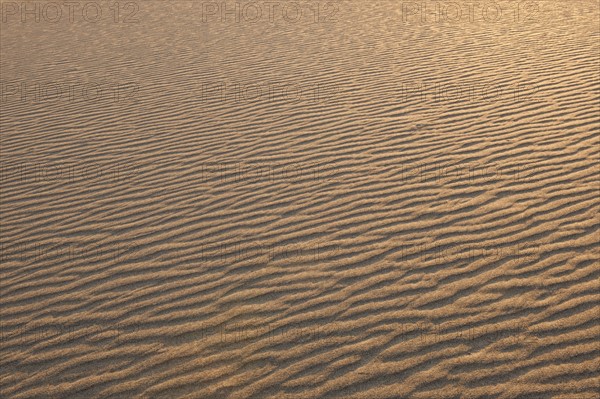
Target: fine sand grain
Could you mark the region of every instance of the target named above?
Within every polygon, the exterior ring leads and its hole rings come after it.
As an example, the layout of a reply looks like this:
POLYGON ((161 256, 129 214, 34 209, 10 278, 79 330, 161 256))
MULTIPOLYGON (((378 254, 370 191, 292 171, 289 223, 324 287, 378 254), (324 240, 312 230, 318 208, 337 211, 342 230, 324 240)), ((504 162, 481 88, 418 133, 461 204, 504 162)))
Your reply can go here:
POLYGON ((599 263, 600 3, 596 0, 496 1, 501 10, 450 6, 429 0, 426 12, 403 0, 300 2, 302 17, 282 0, 270 16, 267 2, 255 2, 262 14, 241 1, 239 15, 232 0, 224 14, 219 2, 146 0, 128 3, 99 1, 85 13, 62 6, 62 17, 46 2, 2 2, 1 40, 0 233, 0 398, 223 398, 502 399, 600 399, 600 267, 599 263), (26 6, 41 13, 39 21, 21 10, 26 6))

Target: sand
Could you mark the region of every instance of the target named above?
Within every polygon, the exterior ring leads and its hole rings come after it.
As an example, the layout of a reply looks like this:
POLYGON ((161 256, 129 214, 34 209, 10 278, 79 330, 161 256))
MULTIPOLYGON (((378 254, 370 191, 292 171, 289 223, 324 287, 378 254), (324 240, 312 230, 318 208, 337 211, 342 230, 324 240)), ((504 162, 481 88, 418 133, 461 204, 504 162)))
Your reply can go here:
POLYGON ((271 13, 264 1, 221 9, 220 2, 144 0, 130 3, 84 2, 75 8, 43 2, 2 2, 1 40, 0 235, 0 398, 433 398, 600 398, 599 254, 600 6, 597 0, 516 2, 502 0, 485 8, 427 2, 425 12, 412 2, 380 1, 300 2, 301 18, 293 6, 281 1, 271 13))

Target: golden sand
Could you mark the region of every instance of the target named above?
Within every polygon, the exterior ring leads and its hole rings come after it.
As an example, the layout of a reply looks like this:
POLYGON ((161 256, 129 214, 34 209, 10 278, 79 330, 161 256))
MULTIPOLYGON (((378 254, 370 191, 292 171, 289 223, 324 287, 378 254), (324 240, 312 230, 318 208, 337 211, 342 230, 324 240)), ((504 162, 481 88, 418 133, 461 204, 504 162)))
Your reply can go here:
POLYGON ((0 398, 225 398, 488 399, 600 398, 599 254, 600 6, 597 0, 500 1, 472 7, 465 3, 348 0, 332 2, 266 3, 188 1, 85 2, 68 6, 60 2, 3 2, 1 26, 0 247, 0 398))

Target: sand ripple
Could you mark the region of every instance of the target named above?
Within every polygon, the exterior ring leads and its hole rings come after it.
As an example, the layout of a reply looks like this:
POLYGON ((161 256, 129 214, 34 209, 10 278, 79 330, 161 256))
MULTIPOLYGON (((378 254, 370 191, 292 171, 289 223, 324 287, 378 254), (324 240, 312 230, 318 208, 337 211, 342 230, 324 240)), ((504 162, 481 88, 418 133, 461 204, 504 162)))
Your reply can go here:
POLYGON ((274 22, 221 21, 211 14, 204 23, 201 2, 139 2, 138 23, 99 22, 21 23, 13 16, 1 25, 2 93, 1 138, 0 397, 13 398, 588 398, 599 398, 599 160, 600 101, 598 1, 527 1, 527 9, 516 15, 517 2, 502 1, 503 19, 436 23, 406 14, 399 1, 360 1, 336 1, 335 18, 311 22, 311 15, 293 24, 277 13, 274 22))

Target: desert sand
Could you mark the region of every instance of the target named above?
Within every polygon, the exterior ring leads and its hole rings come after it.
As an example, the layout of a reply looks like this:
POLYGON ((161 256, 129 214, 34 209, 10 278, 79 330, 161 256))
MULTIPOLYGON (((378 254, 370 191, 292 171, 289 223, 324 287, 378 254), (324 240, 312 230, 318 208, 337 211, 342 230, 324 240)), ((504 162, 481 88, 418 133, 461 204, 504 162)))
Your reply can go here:
POLYGON ((68 7, 61 2, 3 2, 1 27, 0 208, 0 398, 274 398, 453 399, 471 398, 600 399, 600 294, 599 271, 600 5, 597 0, 500 1, 472 7, 465 3, 384 1, 282 2, 228 3, 193 1, 82 2, 68 7))

